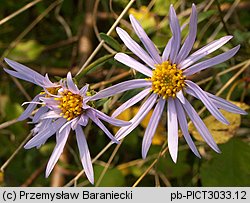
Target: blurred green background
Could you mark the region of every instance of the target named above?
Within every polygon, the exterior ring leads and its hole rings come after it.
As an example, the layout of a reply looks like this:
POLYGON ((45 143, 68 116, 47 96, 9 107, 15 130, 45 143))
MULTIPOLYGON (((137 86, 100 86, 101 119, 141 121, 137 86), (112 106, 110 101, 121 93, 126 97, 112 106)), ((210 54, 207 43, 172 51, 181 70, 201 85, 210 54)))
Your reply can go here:
MULTIPOLYGON (((0 165, 4 171, 0 172, 0 186, 64 186, 82 170, 74 134, 71 134, 62 156, 49 178, 45 178, 45 168, 56 141, 53 135, 42 148, 27 150, 21 148, 5 167, 3 166, 25 139, 34 126, 26 122, 16 122, 16 118, 23 112, 25 106, 20 106, 23 102, 28 101, 42 90, 38 87, 24 81, 13 79, 3 71, 2 67, 7 67, 2 58, 7 57, 22 63, 43 74, 48 73, 51 79, 55 81, 59 77, 65 77, 68 70, 74 74, 79 70, 102 38, 106 40, 105 46, 98 52, 92 62, 101 57, 120 50, 126 50, 114 30, 111 35, 112 39, 101 33, 106 33, 129 2, 128 0, 59 0, 55 1, 47 0, 23 1, 9 0, 0 0, 0 54, 1 58, 0 103, 0 165), (20 14, 8 18, 21 8, 20 14)), ((147 159, 141 160, 141 147, 142 139, 149 117, 127 137, 119 147, 111 146, 94 164, 96 186, 173 186, 250 186, 250 115, 242 116, 226 113, 224 114, 232 124, 228 126, 220 125, 205 112, 201 115, 219 145, 222 153, 217 155, 202 141, 191 124, 190 130, 203 159, 198 159, 190 150, 180 133, 179 153, 177 164, 173 163, 167 152, 160 156, 166 145, 166 119, 164 116, 152 143, 147 159), (141 181, 135 182, 142 177, 141 181)), ((175 0, 171 1, 163 0, 138 0, 132 6, 121 21, 119 25, 128 31, 134 39, 138 41, 132 29, 128 19, 128 14, 133 14, 139 21, 161 52, 171 36, 168 21, 169 5, 173 3, 181 24, 188 23, 192 3, 196 3, 199 13, 197 39, 193 50, 200 48, 207 43, 226 35, 233 35, 234 39, 220 49, 225 51, 241 43, 241 48, 234 58, 211 69, 204 71, 198 76, 194 76, 193 80, 199 82, 203 89, 215 94, 242 68, 247 65, 243 72, 230 83, 220 96, 231 100, 249 112, 250 98, 250 71, 249 67, 250 53, 250 0, 213 0, 197 1, 175 0)), ((142 77, 141 75, 132 71, 110 58, 95 65, 93 69, 79 81, 79 87, 88 82, 95 91, 127 79, 142 77)), ((110 142, 99 128, 87 126, 85 130, 92 159, 110 142)), ((98 108, 106 113, 110 113, 122 103, 138 92, 130 91, 122 95, 101 102, 104 106, 98 108)), ((138 110, 138 105, 122 114, 120 118, 129 119, 138 110)), ((78 186, 91 186, 84 175, 74 183, 78 186)), ((201 103, 190 98, 195 109, 200 110, 202 107, 201 103)), ((188 34, 188 26, 183 31, 183 38, 188 34)), ((114 132, 118 129, 109 126, 110 130, 114 132)), ((210 55, 221 54, 221 50, 210 55)))

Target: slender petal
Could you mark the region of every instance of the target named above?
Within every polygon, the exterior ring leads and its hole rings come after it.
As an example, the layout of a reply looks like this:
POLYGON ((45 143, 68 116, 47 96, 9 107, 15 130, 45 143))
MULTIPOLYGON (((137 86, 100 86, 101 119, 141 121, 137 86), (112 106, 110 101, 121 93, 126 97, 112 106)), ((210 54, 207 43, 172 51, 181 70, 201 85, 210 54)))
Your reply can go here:
POLYGON ((25 75, 26 75, 26 79, 24 78, 20 78, 25 80, 31 82, 35 84, 40 85, 40 84, 36 82, 38 81, 42 81, 44 80, 44 76, 43 76, 31 69, 21 64, 6 58, 4 59, 6 63, 19 73, 25 75))
POLYGON ((63 119, 59 119, 55 121, 50 123, 51 124, 46 127, 48 128, 45 128, 36 134, 32 139, 28 141, 24 147, 25 149, 29 149, 31 148, 40 146, 46 142, 46 140, 58 131, 65 122, 65 120, 63 119))
MULTIPOLYGON (((248 113, 237 106, 230 102, 226 100, 216 96, 210 93, 206 92, 205 92, 209 97, 211 100, 216 106, 218 108, 226 110, 226 111, 238 114, 246 115, 248 113)), ((191 95, 197 98, 198 98, 198 97, 195 92, 194 92, 190 89, 186 89, 186 92, 191 95)))
POLYGON ((70 72, 68 72, 67 77, 67 83, 69 90, 75 94, 78 94, 79 92, 79 90, 73 81, 72 76, 70 72))
POLYGON ((172 98, 169 98, 168 101, 168 108, 167 112, 168 116, 168 143, 169 151, 172 159, 176 164, 177 159, 178 149, 178 126, 176 109, 174 101, 172 98))
POLYGON ((103 90, 102 90, 90 98, 91 101, 96 100, 103 98, 112 96, 119 93, 124 92, 128 90, 137 88, 148 87, 152 85, 151 81, 148 81, 144 79, 133 79, 135 80, 131 80, 119 83, 119 84, 112 86, 103 90))
POLYGON ((81 116, 79 120, 78 124, 85 127, 88 123, 88 116, 82 115, 81 116))
POLYGON ((49 110, 47 106, 43 106, 42 108, 41 106, 35 114, 32 120, 32 123, 37 123, 43 114, 44 114, 49 110))
POLYGON ((149 77, 152 77, 152 70, 151 70, 131 57, 123 53, 119 53, 117 54, 116 54, 114 58, 118 61, 132 68, 149 77))
POLYGON ((197 96, 203 103, 213 116, 218 120, 227 125, 230 123, 226 120, 226 119, 218 109, 207 95, 199 86, 192 82, 193 81, 186 80, 186 84, 189 86, 186 88, 189 88, 191 89, 195 92, 197 96))
MULTIPOLYGON (((164 49, 162 56, 162 60, 164 61, 168 61, 169 59, 169 57, 172 46, 173 37, 171 37, 166 46, 164 49)), ((187 24, 185 24, 181 26, 181 31, 185 28, 187 24)))
POLYGON ((169 60, 169 56, 171 51, 173 41, 173 37, 171 37, 164 49, 162 56, 162 60, 164 61, 168 61, 169 60))
POLYGON ((170 59, 171 63, 176 63, 176 58, 180 47, 181 39, 181 31, 178 19, 175 11, 173 7, 171 4, 169 12, 170 18, 170 23, 169 21, 171 31, 173 34, 173 38, 170 55, 170 59))
POLYGON ((185 104, 182 104, 182 105, 187 113, 189 117, 200 134, 207 143, 212 149, 218 153, 220 153, 220 151, 212 136, 204 123, 195 110, 187 100, 186 100, 185 104))
POLYGON ((179 64, 180 69, 184 69, 190 66, 197 61, 207 55, 213 52, 218 49, 229 41, 232 37, 233 36, 225 36, 206 45, 197 51, 192 54, 184 60, 179 64))
POLYGON ((240 45, 239 45, 235 47, 226 52, 212 58, 198 63, 184 70, 183 74, 187 76, 193 75, 194 74, 198 72, 213 66, 223 62, 229 59, 235 55, 238 51, 240 47, 240 45))
POLYGON ((120 128, 116 134, 115 137, 119 140, 120 140, 126 136, 139 125, 139 124, 144 118, 147 114, 152 108, 156 101, 158 97, 156 94, 152 93, 149 97, 141 107, 135 116, 130 120, 131 124, 131 125, 124 127, 120 128))
POLYGON ((41 119, 56 118, 62 117, 62 116, 54 111, 48 111, 48 112, 43 114, 40 118, 41 119))
POLYGON ((183 91, 181 90, 176 94, 177 98, 182 102, 180 103, 184 103, 185 102, 185 98, 183 94, 183 91))
POLYGON ((133 15, 130 15, 130 20, 133 28, 135 32, 141 41, 148 52, 155 62, 157 64, 161 64, 162 62, 161 58, 154 44, 148 36, 144 30, 141 26, 139 22, 135 19, 133 15))
POLYGON ((4 68, 4 71, 8 73, 8 74, 20 79, 33 83, 37 85, 38 85, 34 80, 34 78, 32 77, 29 76, 31 75, 27 75, 23 73, 18 72, 4 68))
POLYGON ((197 13, 195 5, 193 3, 192 8, 192 12, 190 18, 189 29, 189 33, 185 41, 178 54, 176 63, 178 64, 184 59, 187 57, 191 50, 195 41, 197 29, 197 13))
POLYGON ((186 117, 185 113, 181 104, 178 100, 175 100, 175 104, 176 108, 177 116, 181 130, 186 141, 190 148, 197 157, 201 158, 201 157, 191 137, 188 131, 188 126, 186 117))
MULTIPOLYGON (((34 103, 30 103, 28 106, 18 119, 18 121, 21 121, 26 119, 30 116, 31 116, 32 113, 35 108, 36 108, 37 104, 34 103)), ((42 96, 38 94, 39 95, 37 95, 33 98, 32 102, 36 102, 40 100, 38 99, 42 96)))
POLYGON ((87 113, 88 117, 98 126, 101 128, 104 133, 105 131, 105 133, 111 140, 112 141, 115 143, 119 144, 119 140, 118 142, 117 138, 114 137, 104 125, 95 115, 92 111, 93 110, 88 110, 87 113))
POLYGON ((217 107, 218 108, 220 108, 230 112, 244 115, 247 115, 248 113, 232 103, 226 100, 216 96, 207 92, 206 92, 207 94, 217 107))
POLYGON ((80 126, 78 126, 75 131, 76 133, 76 137, 79 151, 80 155, 81 162, 84 169, 86 175, 89 181, 93 184, 94 184, 94 175, 92 163, 89 150, 88 147, 86 139, 82 129, 80 126))
POLYGON ((141 92, 130 99, 128 100, 124 103, 118 108, 113 112, 112 117, 116 117, 121 113, 138 102, 140 101, 147 96, 150 92, 151 88, 148 88, 142 91, 141 92))
POLYGON ((142 155, 143 159, 145 159, 149 149, 152 142, 152 139, 154 135, 160 119, 163 111, 164 110, 165 102, 167 100, 160 98, 154 110, 147 127, 143 138, 142 147, 142 155))
POLYGON ((153 59, 147 54, 145 50, 130 37, 127 32, 122 29, 118 27, 116 29, 117 33, 128 49, 131 51, 143 61, 150 67, 153 69, 155 68, 155 63, 153 59))
POLYGON ((92 108, 92 112, 95 113, 98 118, 107 122, 113 125, 118 126, 126 126, 130 125, 130 123, 126 121, 121 120, 113 118, 108 116, 102 112, 92 108))
POLYGON ((82 95, 86 95, 87 92, 89 87, 89 84, 86 84, 85 86, 80 89, 79 94, 82 95))
POLYGON ((59 158, 62 153, 68 137, 70 130, 70 125, 68 125, 68 126, 64 128, 65 129, 60 132, 62 133, 57 133, 57 140, 56 145, 51 156, 47 165, 46 172, 46 179, 50 174, 51 172, 59 158))

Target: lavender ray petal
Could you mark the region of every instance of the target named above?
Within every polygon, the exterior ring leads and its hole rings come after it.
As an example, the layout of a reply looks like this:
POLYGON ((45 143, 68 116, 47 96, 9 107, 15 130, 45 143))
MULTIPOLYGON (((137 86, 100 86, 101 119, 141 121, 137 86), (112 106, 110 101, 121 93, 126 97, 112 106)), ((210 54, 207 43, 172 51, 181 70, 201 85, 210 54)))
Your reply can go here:
MULTIPOLYGON (((30 103, 28 106, 18 119, 18 121, 21 121, 26 119, 30 116, 31 116, 33 110, 36 108, 37 104, 33 103, 30 103)), ((42 96, 40 95, 39 94, 35 96, 31 102, 36 102, 40 100, 38 99, 42 96)))
POLYGON ((186 58, 190 52, 192 48, 195 41, 197 30, 197 13, 196 8, 194 4, 192 4, 192 12, 190 18, 189 29, 189 33, 185 41, 178 54, 176 63, 178 64, 186 58))
POLYGON ((40 119, 44 120, 42 119, 54 118, 58 118, 63 116, 59 116, 61 115, 59 114, 54 111, 48 111, 48 112, 43 114, 40 118, 40 119))
POLYGON ((114 58, 118 61, 130 67, 131 68, 132 68, 149 77, 152 77, 152 70, 151 70, 131 57, 123 53, 119 53, 117 54, 116 54, 114 58))
POLYGON ((185 113, 181 104, 178 100, 175 100, 175 101, 177 116, 181 130, 186 141, 190 148, 197 157, 201 158, 201 157, 191 137, 188 130, 188 126, 186 117, 185 113))
MULTIPOLYGON (((173 37, 171 37, 166 46, 164 49, 162 56, 162 60, 164 61, 168 61, 169 60, 169 56, 171 49, 172 45, 173 37)), ((181 32, 186 26, 186 24, 185 24, 181 26, 181 32)))
POLYGON ((192 66, 191 66, 183 71, 183 73, 185 76, 189 76, 194 74, 198 72, 213 66, 223 62, 229 59, 235 55, 238 51, 240 47, 240 45, 239 45, 235 47, 226 52, 219 55, 210 59, 200 62, 192 66))
POLYGON ((90 101, 97 100, 103 98, 112 96, 119 93, 124 92, 128 90, 145 87, 151 86, 152 85, 151 81, 148 81, 144 79, 133 79, 135 80, 131 80, 119 83, 119 84, 112 86, 103 90, 102 90, 93 96, 91 97, 90 101))
POLYGON ((44 114, 49 110, 48 107, 44 106, 42 108, 41 106, 35 114, 32 120, 32 123, 37 123, 42 115, 44 114))
POLYGON ((124 103, 118 108, 115 110, 111 116, 114 117, 116 117, 121 113, 127 109, 143 99, 144 98, 150 93, 150 89, 152 88, 148 88, 144 90, 140 92, 140 93, 128 100, 124 103))
POLYGON ((187 88, 189 88, 193 90, 197 96, 203 103, 213 116, 218 120, 227 125, 229 124, 229 123, 223 115, 214 104, 204 91, 197 85, 191 81, 187 80, 185 81, 188 86, 187 88))
POLYGON ((129 17, 133 28, 135 32, 141 41, 148 52, 155 62, 157 64, 161 64, 162 62, 162 60, 154 44, 150 39, 140 24, 135 18, 133 15, 130 15, 129 17))
POLYGON ((173 34, 173 38, 170 55, 170 59, 171 63, 176 63, 176 58, 180 47, 181 39, 181 31, 178 19, 175 11, 173 5, 171 5, 170 8, 169 12, 170 18, 170 23, 169 21, 171 31, 173 34))
POLYGON ((142 155, 143 159, 145 159, 149 149, 152 142, 152 139, 154 135, 160 119, 163 111, 164 110, 165 102, 167 101, 161 98, 160 98, 154 110, 147 127, 145 133, 144 138, 143 136, 142 149, 142 155))
POLYGON ((96 114, 96 116, 100 119, 105 121, 113 125, 118 126, 127 126, 131 124, 129 122, 118 119, 113 118, 109 116, 108 116, 102 112, 92 108, 92 112, 93 110, 96 114))
POLYGON ((89 84, 86 84, 85 86, 80 89, 79 93, 80 95, 84 95, 85 96, 88 90, 89 86, 89 84))
POLYGON ((207 92, 206 92, 207 94, 213 102, 217 107, 218 108, 224 109, 225 110, 229 112, 245 115, 249 114, 248 113, 232 103, 226 100, 216 96, 207 92))
POLYGON ((92 184, 94 184, 94 175, 92 163, 88 146, 85 136, 81 127, 79 126, 78 126, 75 131, 76 133, 76 138, 79 151, 81 162, 84 169, 86 175, 88 179, 91 183, 92 184))
MULTIPOLYGON (((41 75, 35 71, 29 68, 28 67, 14 61, 6 58, 4 58, 5 62, 15 70, 19 73, 26 75, 27 75, 27 77, 31 79, 33 78, 37 78, 39 82, 40 81, 43 81, 44 77, 44 76, 41 75)), ((34 83, 34 81, 29 81, 32 82, 34 83)), ((36 82, 35 84, 37 84, 36 82)))
POLYGON ((47 128, 41 129, 40 130, 32 139, 28 141, 24 147, 25 149, 29 149, 31 148, 40 146, 46 142, 46 140, 58 131, 58 130, 65 122, 65 120, 63 119, 59 119, 55 121, 50 123, 50 125, 47 125, 47 128))
MULTIPOLYGON (((215 104, 217 108, 223 109, 229 112, 234 113, 245 115, 248 114, 248 113, 232 103, 222 98, 216 96, 210 93, 206 92, 205 92, 209 97, 214 104, 215 104)), ((192 96, 196 97, 197 98, 199 97, 190 89, 186 89, 186 92, 192 96)))
POLYGON ((155 69, 155 63, 153 59, 147 54, 145 50, 132 39, 127 32, 122 29, 118 27, 116 29, 117 33, 128 49, 131 51, 143 61, 150 67, 153 69, 155 69))
POLYGON ((174 101, 172 98, 169 98, 168 101, 168 108, 167 112, 168 116, 168 143, 169 151, 172 159, 176 164, 177 159, 178 149, 178 126, 176 109, 174 101))
POLYGON ((218 49, 229 41, 232 37, 233 36, 225 36, 206 45, 192 54, 180 63, 179 66, 180 69, 184 69, 190 66, 197 61, 207 55, 213 52, 218 49))
POLYGON ((144 118, 147 114, 152 108, 156 101, 158 97, 157 95, 153 93, 149 97, 143 104, 140 108, 136 115, 130 120, 131 124, 131 125, 124 127, 120 128, 116 134, 115 137, 119 140, 120 140, 126 136, 139 125, 139 124, 144 118))
POLYGON ((164 61, 168 61, 169 59, 169 57, 172 46, 173 41, 173 37, 171 37, 164 49, 162 56, 162 60, 164 61))
POLYGON ((79 120, 78 124, 85 127, 88 123, 88 117, 84 115, 81 115, 80 119, 79 120))
POLYGON ((189 117, 200 134, 207 143, 212 149, 218 153, 220 153, 220 151, 212 136, 204 123, 197 113, 188 101, 186 100, 185 104, 182 104, 182 105, 187 113, 189 117))
POLYGON ((68 72, 67 77, 67 83, 69 90, 75 94, 78 94, 79 92, 79 90, 76 85, 73 81, 72 76, 70 72, 68 72))
POLYGON ((177 98, 182 102, 180 103, 184 103, 185 102, 185 98, 183 94, 183 91, 181 90, 176 94, 177 98))
POLYGON ((71 128, 69 127, 71 126, 66 126, 63 131, 60 132, 62 133, 57 133, 57 142, 55 147, 50 158, 46 168, 46 179, 50 174, 51 172, 59 158, 63 151, 65 145, 71 128))
POLYGON ((37 85, 39 85, 36 81, 35 82, 33 77, 30 77, 30 75, 27 75, 23 73, 21 73, 11 70, 4 68, 4 71, 8 73, 10 75, 23 80, 33 83, 37 85))
POLYGON ((98 126, 102 129, 102 130, 111 140, 112 141, 115 143, 119 144, 119 142, 109 131, 100 120, 96 116, 90 108, 88 112, 87 110, 87 116, 98 126))

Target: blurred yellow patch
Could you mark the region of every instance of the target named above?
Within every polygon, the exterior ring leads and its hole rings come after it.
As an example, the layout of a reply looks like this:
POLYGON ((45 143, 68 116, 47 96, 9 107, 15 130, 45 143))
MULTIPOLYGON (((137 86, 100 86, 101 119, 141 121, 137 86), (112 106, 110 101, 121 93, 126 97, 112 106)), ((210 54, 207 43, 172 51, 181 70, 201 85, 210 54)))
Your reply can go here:
MULTIPOLYGON (((234 136, 241 123, 241 115, 227 112, 228 111, 220 110, 221 112, 230 123, 229 125, 226 125, 222 123, 217 120, 211 115, 202 120, 203 121, 209 130, 213 137, 216 143, 219 144, 225 143, 231 138, 234 136)), ((193 136, 196 140, 204 142, 203 138, 200 135, 193 124, 192 123, 189 127, 189 131, 191 132, 193 136)), ((233 103, 244 110, 246 110, 250 108, 247 104, 238 102, 234 102, 230 101, 233 103)))
MULTIPOLYGON (((165 125, 163 119, 161 119, 156 130, 156 132, 153 138, 152 143, 154 145, 160 145, 164 143, 166 139, 166 132, 165 125)), ((119 119, 123 120, 128 121, 134 117, 138 111, 139 109, 139 107, 132 107, 128 109, 127 109, 118 116, 116 117, 119 119)), ((151 110, 146 116, 142 122, 140 123, 142 127, 146 129, 147 126, 153 112, 153 110, 151 110)), ((116 133, 117 132, 119 128, 117 127, 113 127, 113 131, 116 133)))
POLYGON ((133 8, 129 9, 129 14, 132 14, 140 23, 144 29, 152 28, 152 27, 156 26, 156 21, 154 17, 154 14, 148 10, 146 6, 142 6, 138 9, 140 10, 137 10, 133 8))
POLYGON ((2 171, 0 171, 0 184, 2 184, 4 180, 4 175, 2 171))

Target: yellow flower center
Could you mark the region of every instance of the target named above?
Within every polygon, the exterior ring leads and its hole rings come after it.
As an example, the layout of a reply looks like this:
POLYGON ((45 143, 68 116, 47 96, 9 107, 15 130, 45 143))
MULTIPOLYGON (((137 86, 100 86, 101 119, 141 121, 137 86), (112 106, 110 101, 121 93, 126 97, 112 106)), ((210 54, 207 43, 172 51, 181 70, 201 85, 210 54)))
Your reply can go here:
POLYGON ((64 117, 65 119, 70 120, 74 119, 75 118, 83 113, 82 103, 83 99, 81 95, 77 94, 75 94, 67 90, 63 91, 65 92, 60 92, 61 97, 59 98, 55 98, 55 100, 59 101, 59 105, 58 106, 61 110, 62 111, 60 115, 64 117))
POLYGON ((183 76, 183 71, 177 68, 176 64, 172 64, 168 62, 170 61, 166 61, 161 64, 157 64, 155 70, 153 70, 153 74, 150 80, 152 81, 152 91, 165 99, 169 97, 173 97, 174 98, 176 97, 176 93, 180 91, 184 86, 185 88, 185 76, 183 76))

